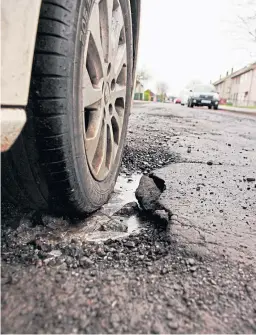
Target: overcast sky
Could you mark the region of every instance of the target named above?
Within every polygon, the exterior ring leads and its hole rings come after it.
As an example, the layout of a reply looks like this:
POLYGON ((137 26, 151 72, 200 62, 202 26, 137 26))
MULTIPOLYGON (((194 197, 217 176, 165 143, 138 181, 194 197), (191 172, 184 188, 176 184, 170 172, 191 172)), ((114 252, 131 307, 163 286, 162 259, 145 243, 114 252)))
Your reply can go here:
POLYGON ((157 81, 165 81, 169 86, 169 94, 178 94, 192 79, 198 79, 207 83, 218 79, 221 73, 223 75, 232 68, 237 69, 256 60, 256 42, 250 42, 249 34, 239 26, 237 15, 251 12, 251 7, 247 6, 237 7, 235 2, 249 1, 256 6, 256 0, 142 0, 142 10, 140 44, 139 60, 138 69, 146 68, 153 78, 145 85, 155 91, 157 81))

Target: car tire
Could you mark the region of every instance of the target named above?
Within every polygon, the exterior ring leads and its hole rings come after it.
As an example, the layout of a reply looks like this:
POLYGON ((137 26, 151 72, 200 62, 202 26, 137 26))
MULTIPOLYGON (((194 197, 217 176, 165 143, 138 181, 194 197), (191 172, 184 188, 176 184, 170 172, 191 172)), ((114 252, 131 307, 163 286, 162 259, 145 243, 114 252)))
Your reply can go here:
POLYGON ((95 211, 108 200, 113 190, 119 171, 132 100, 133 74, 133 54, 131 8, 129 0, 116 0, 112 9, 107 7, 108 2, 103 1, 98 4, 90 0, 42 0, 33 65, 29 101, 27 111, 27 122, 19 138, 10 150, 2 155, 2 191, 6 198, 18 206, 64 215, 77 216, 95 211))
POLYGON ((208 109, 211 110, 212 108, 212 106, 208 106, 208 109))
POLYGON ((218 110, 218 106, 214 106, 214 110, 218 110))

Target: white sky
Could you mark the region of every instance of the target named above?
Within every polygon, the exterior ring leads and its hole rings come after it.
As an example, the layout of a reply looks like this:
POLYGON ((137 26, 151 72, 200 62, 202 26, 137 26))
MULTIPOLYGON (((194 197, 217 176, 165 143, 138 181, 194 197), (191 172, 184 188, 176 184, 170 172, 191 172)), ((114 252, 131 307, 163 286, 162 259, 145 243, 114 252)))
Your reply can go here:
POLYGON ((155 91, 157 81, 165 81, 169 86, 169 94, 178 94, 191 80, 198 79, 206 83, 219 79, 220 74, 224 74, 232 68, 237 69, 246 65, 256 59, 256 42, 250 42, 249 34, 239 26, 237 15, 243 12, 251 12, 251 6, 236 7, 235 1, 251 1, 256 7, 256 0, 142 0, 140 45, 138 69, 146 69, 150 74, 152 78, 145 86, 155 91))

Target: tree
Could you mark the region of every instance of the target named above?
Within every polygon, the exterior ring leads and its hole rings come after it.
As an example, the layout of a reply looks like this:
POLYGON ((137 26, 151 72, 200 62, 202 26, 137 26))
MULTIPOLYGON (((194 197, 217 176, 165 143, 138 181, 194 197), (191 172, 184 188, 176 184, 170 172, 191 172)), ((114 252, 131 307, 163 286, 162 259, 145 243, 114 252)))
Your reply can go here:
POLYGON ((256 43, 256 0, 247 0, 245 1, 237 0, 237 11, 237 15, 239 26, 248 36, 250 40, 256 43))
POLYGON ((196 79, 192 80, 191 80, 186 87, 187 89, 191 89, 192 88, 196 85, 202 84, 202 82, 200 80, 196 79))
POLYGON ((168 88, 168 84, 164 82, 158 82, 157 85, 157 92, 160 97, 160 99, 162 102, 166 100, 165 99, 167 95, 168 88))
POLYGON ((146 69, 141 69, 137 71, 137 80, 140 82, 144 83, 148 81, 151 77, 149 73, 146 69))
POLYGON ((238 50, 243 51, 251 57, 254 58, 256 57, 256 0, 233 0, 233 8, 232 15, 230 15, 230 19, 226 23, 225 35, 235 42, 234 50, 238 50))

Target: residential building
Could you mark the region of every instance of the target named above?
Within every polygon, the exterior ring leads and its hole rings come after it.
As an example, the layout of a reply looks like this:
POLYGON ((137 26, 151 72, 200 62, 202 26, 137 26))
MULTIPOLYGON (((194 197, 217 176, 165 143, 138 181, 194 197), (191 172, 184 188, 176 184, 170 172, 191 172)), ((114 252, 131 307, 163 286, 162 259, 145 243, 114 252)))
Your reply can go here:
POLYGON ((227 101, 235 106, 256 106, 256 62, 235 72, 231 71, 231 75, 227 74, 225 77, 220 79, 214 83, 217 91, 220 95, 220 97, 223 101, 227 102, 227 101))
POLYGON ((147 101, 154 101, 154 102, 156 101, 156 97, 155 93, 154 93, 149 89, 145 91, 144 94, 144 100, 147 101))
POLYGON ((135 92, 134 97, 135 100, 143 100, 144 98, 144 88, 143 84, 140 81, 136 80, 135 92))
POLYGON ((231 100, 237 105, 246 106, 256 106, 256 61, 255 63, 238 71, 235 72, 232 76, 231 96, 231 100))
POLYGON ((232 81, 231 76, 232 78, 233 69, 232 69, 230 74, 227 72, 225 77, 221 78, 217 81, 214 84, 215 87, 221 98, 222 99, 226 100, 230 100, 231 98, 231 91, 232 81))

